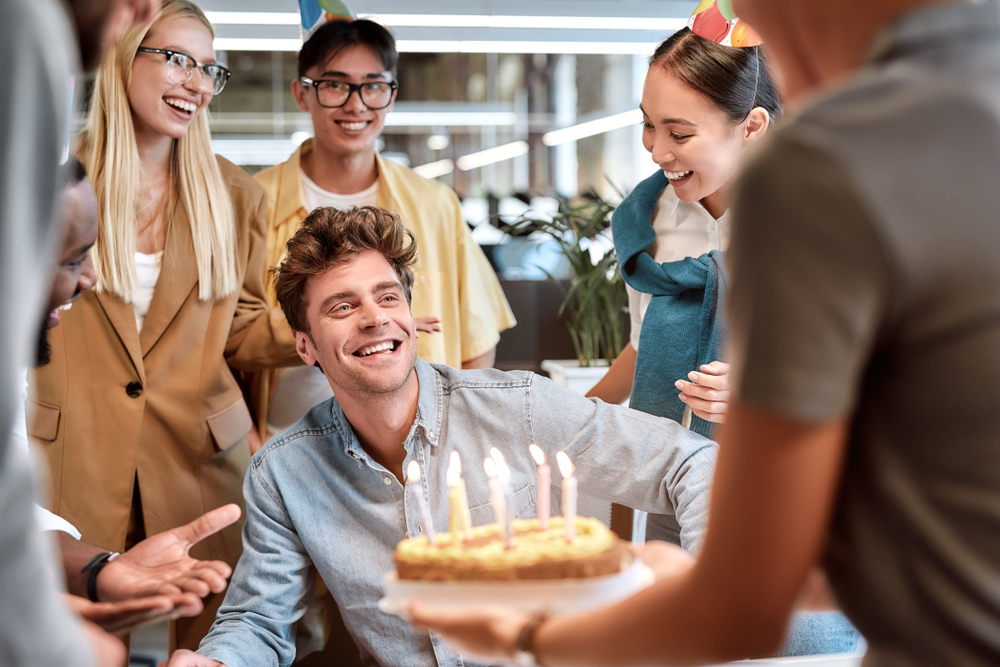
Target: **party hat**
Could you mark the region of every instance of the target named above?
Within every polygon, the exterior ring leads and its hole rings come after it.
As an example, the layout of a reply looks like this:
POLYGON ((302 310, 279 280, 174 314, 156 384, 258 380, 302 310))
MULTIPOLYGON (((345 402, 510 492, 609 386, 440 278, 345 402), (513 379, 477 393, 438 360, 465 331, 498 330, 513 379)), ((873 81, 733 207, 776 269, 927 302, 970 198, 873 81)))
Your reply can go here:
POLYGON ((735 16, 732 6, 732 0, 701 0, 688 22, 687 27, 697 34, 721 45, 736 47, 748 47, 760 45, 762 40, 755 30, 735 16))
POLYGON ((303 42, 307 41, 317 29, 326 23, 335 20, 353 20, 358 18, 345 3, 338 0, 299 0, 301 21, 300 34, 303 42))

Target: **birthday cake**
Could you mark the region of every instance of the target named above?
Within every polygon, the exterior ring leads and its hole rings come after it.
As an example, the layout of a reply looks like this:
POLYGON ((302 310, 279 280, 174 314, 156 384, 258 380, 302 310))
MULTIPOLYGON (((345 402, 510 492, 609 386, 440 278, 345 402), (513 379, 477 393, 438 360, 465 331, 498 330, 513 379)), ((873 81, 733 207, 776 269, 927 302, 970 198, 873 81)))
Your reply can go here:
POLYGON ((617 573, 621 567, 624 544, 601 522, 592 518, 575 517, 576 537, 571 543, 566 540, 566 524, 563 517, 551 517, 548 530, 541 530, 539 519, 513 520, 514 538, 512 548, 507 548, 498 525, 492 524, 472 529, 471 539, 465 540, 460 532, 438 533, 434 545, 424 536, 402 540, 393 555, 399 580, 457 581, 462 580, 487 580, 510 581, 593 577, 617 573))

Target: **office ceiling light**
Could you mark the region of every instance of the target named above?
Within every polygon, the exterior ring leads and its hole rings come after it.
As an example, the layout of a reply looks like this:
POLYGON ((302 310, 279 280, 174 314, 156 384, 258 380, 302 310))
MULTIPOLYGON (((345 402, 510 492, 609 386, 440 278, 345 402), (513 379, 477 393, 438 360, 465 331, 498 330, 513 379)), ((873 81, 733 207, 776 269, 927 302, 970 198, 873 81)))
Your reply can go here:
MULTIPOLYGON (((651 30, 668 31, 681 29, 686 26, 688 18, 618 17, 487 15, 390 14, 360 14, 359 18, 371 19, 391 27, 440 27, 558 29, 619 30, 651 30)), ((214 25, 300 25, 299 13, 283 12, 206 11, 206 16, 214 25)))
POLYGON ((515 112, 467 111, 393 111, 386 116, 386 126, 393 126, 481 126, 485 127, 504 126, 513 126, 518 121, 515 112))
POLYGON ((671 31, 678 30, 686 26, 688 18, 613 17, 547 16, 489 15, 446 15, 424 14, 360 14, 358 18, 366 18, 393 27, 521 28, 534 29, 649 30, 671 31))
POLYGON ((300 25, 301 19, 298 12, 253 12, 231 11, 205 11, 205 15, 213 25, 300 25))
MULTIPOLYGON (((469 53, 528 54, 641 55, 651 55, 658 43, 636 42, 602 42, 598 41, 582 42, 524 41, 507 40, 499 41, 477 40, 396 40, 397 51, 401 53, 469 53)), ((219 51, 298 51, 303 43, 298 38, 231 38, 222 37, 214 39, 214 50, 219 51)))
POLYGON ((529 147, 526 141, 517 141, 462 156, 457 161, 458 168, 463 171, 469 171, 478 168, 524 155, 528 153, 529 147))
POLYGON ((629 111, 582 123, 576 125, 545 133, 542 138, 542 142, 548 146, 554 146, 601 134, 642 122, 642 113, 638 108, 629 111))
POLYGON ((432 179, 452 173, 455 167, 454 162, 449 159, 444 159, 415 167, 412 171, 425 178, 432 179))

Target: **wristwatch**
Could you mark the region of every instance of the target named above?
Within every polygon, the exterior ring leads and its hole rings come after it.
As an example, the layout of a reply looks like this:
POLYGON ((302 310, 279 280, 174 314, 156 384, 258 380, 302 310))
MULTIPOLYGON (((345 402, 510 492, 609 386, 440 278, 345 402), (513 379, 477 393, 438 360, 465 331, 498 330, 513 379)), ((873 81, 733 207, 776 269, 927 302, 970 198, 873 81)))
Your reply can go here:
POLYGON ((514 662, 519 665, 543 667, 535 656, 534 645, 535 636, 540 626, 550 617, 551 613, 547 608, 534 613, 521 629, 515 643, 514 662))
POLYGON ((94 556, 81 568, 81 573, 89 573, 87 584, 87 590, 88 598, 93 602, 99 602, 97 595, 97 589, 96 585, 98 576, 101 571, 106 565, 121 554, 117 552, 104 552, 94 556))

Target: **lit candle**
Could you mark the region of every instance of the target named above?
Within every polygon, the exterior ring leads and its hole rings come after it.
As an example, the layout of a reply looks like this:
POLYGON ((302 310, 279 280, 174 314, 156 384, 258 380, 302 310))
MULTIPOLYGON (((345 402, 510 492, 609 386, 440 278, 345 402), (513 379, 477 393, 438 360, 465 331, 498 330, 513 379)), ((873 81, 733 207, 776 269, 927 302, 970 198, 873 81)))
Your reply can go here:
POLYGON ((489 481, 490 495, 490 502, 495 514, 500 535, 503 540, 507 543, 506 528, 507 524, 506 517, 506 495, 505 495, 502 482, 498 478, 498 471, 495 460, 491 458, 487 458, 484 463, 484 467, 489 481))
POLYGON ((456 544, 462 534, 465 540, 470 540, 472 535, 471 519, 465 484, 461 476, 461 462, 458 452, 452 451, 450 458, 450 464, 446 474, 446 478, 449 489, 448 497, 449 509, 449 529, 456 544))
POLYGON ((536 444, 530 444, 529 450, 537 465, 537 516, 542 530, 548 530, 549 526, 550 506, 551 472, 551 468, 546 462, 546 455, 536 444))
POLYGON ((430 544, 436 545, 436 539, 432 519, 422 493, 420 482, 421 473, 419 465, 414 459, 408 464, 407 477, 408 481, 411 485, 411 494, 417 507, 424 531, 430 544))
POLYGON ((491 455, 496 465, 498 479, 504 496, 505 514, 505 526, 504 530, 506 541, 506 549, 513 549, 514 532, 512 525, 512 513, 511 509, 513 504, 512 499, 510 483, 511 476, 510 471, 501 452, 495 448, 491 448, 491 455))
POLYGON ((566 542, 574 542, 576 535, 575 518, 577 497, 577 481, 573 475, 574 467, 569 458, 563 451, 559 451, 556 456, 558 466, 563 477, 562 492, 562 507, 564 519, 566 523, 566 542))

